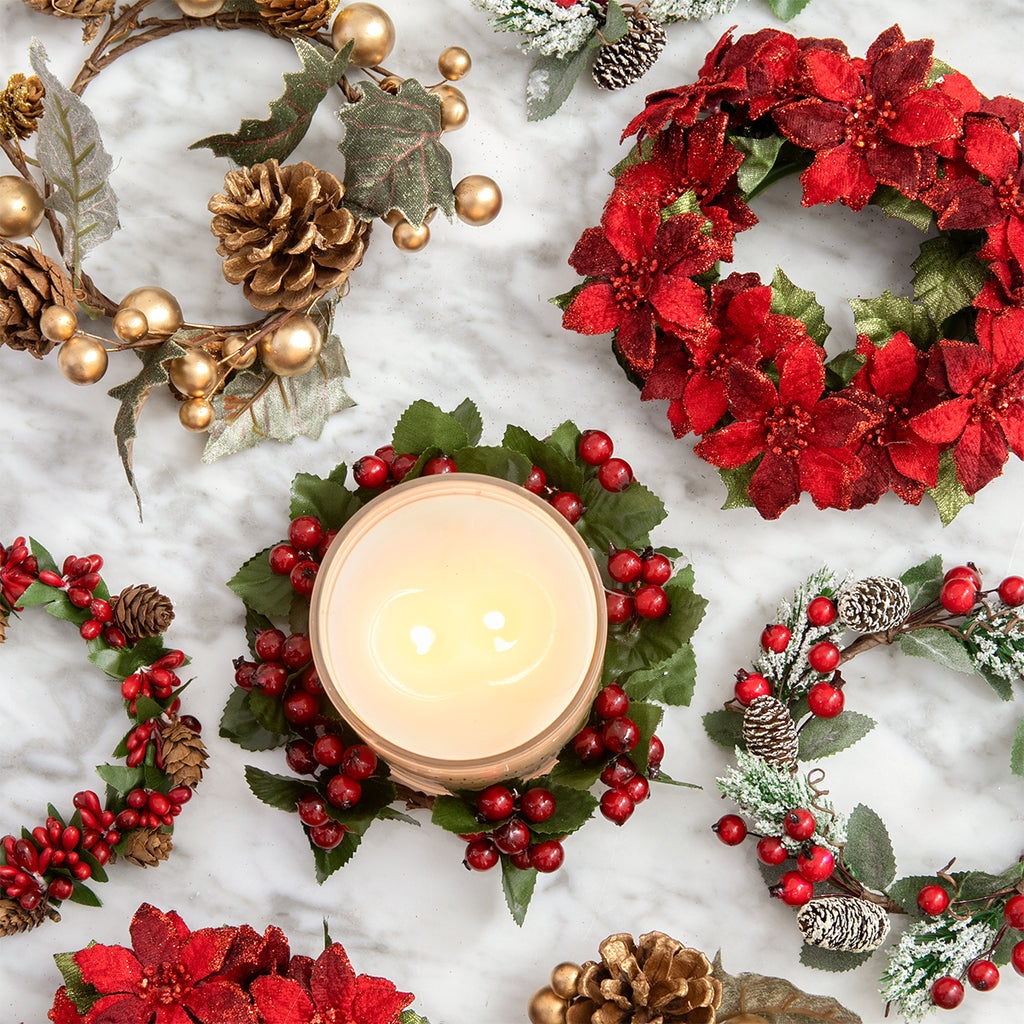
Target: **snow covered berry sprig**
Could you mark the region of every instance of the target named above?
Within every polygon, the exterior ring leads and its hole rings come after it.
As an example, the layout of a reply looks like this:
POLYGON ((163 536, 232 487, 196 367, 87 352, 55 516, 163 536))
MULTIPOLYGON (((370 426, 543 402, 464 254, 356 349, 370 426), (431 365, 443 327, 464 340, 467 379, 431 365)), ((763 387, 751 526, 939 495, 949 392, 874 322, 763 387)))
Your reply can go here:
MULTIPOLYGON (((801 763, 839 752, 863 737, 875 724, 867 715, 846 709, 846 685, 842 667, 868 650, 894 644, 901 650, 986 679, 1005 701, 1013 698, 1012 682, 1021 678, 1024 661, 1024 577, 1011 575, 989 589, 973 562, 944 571, 938 555, 895 578, 883 576, 842 580, 827 567, 811 575, 760 634, 761 653, 750 670, 739 669, 733 693, 723 709, 704 716, 710 738, 735 749, 736 761, 718 781, 719 789, 741 812, 724 815, 713 827, 722 843, 736 847, 751 837, 771 895, 798 909, 797 924, 805 944, 800 958, 809 965, 832 970, 847 970, 869 958, 890 932, 890 914, 926 916, 909 927, 892 953, 882 978, 884 995, 911 1020, 933 1006, 952 1009, 964 999, 965 985, 984 992, 999 983, 999 966, 1010 963, 1024 975, 1024 861, 999 873, 951 871, 952 862, 934 874, 896 878, 896 861, 887 829, 877 813, 861 803, 847 817, 830 805, 821 768, 804 773, 801 763)), ((1024 777, 1024 724, 1010 760, 1013 773, 1024 777)))

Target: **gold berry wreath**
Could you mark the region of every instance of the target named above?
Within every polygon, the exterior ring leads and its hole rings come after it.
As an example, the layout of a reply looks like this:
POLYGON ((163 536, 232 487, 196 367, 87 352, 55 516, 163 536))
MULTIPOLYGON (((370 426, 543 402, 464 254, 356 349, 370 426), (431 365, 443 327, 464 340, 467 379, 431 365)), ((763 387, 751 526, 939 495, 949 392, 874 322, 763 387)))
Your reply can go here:
MULTIPOLYGON (((1000 964, 1024 972, 1024 858, 1001 871, 952 871, 952 861, 932 874, 897 877, 896 859, 887 829, 878 814, 862 803, 846 816, 828 801, 821 767, 804 773, 801 765, 842 751, 866 735, 876 724, 869 716, 845 708, 845 680, 840 667, 870 650, 893 643, 903 654, 927 658, 948 669, 984 678, 1003 701, 1013 699, 1013 683, 1024 677, 1024 577, 1011 575, 989 590, 973 562, 944 571, 938 555, 896 577, 841 578, 827 568, 812 574, 779 609, 777 621, 762 631, 760 655, 751 672, 741 669, 726 709, 704 716, 709 737, 736 750, 736 762, 717 783, 722 795, 736 804, 743 815, 727 813, 713 826, 720 840, 732 847, 752 837, 771 894, 797 910, 796 922, 803 939, 801 962, 824 970, 845 971, 863 964, 889 935, 892 914, 916 917, 888 953, 881 991, 908 1019, 917 1019, 934 1005, 951 1010, 964 999, 964 983, 983 993, 998 984, 1000 964)), ((1024 777, 1024 721, 1013 744, 1011 771, 1024 777)))
POLYGON ((10 616, 29 607, 44 607, 49 614, 75 625, 88 650, 88 660, 117 682, 129 725, 113 755, 119 762, 97 766, 97 774, 106 785, 105 800, 88 788, 75 794, 71 813, 63 814, 50 803, 44 823, 0 839, 0 937, 28 930, 48 919, 60 920, 57 908, 65 900, 91 906, 101 903, 86 881, 107 882, 106 865, 118 857, 142 867, 153 866, 170 856, 174 821, 200 781, 207 761, 199 721, 181 713, 180 682, 176 671, 189 661, 181 650, 164 647, 163 634, 174 617, 171 601, 150 585, 131 585, 112 597, 99 572, 104 561, 100 555, 68 556, 60 568, 42 545, 19 536, 9 546, 0 545, 0 642, 4 641, 10 616))
POLYGON ((58 17, 80 19, 93 49, 69 88, 49 70, 44 49, 37 41, 29 50, 34 75, 14 74, 0 97, 0 145, 17 173, 0 176, 0 343, 42 357, 57 345, 60 370, 74 384, 89 385, 105 376, 109 352, 134 352, 142 364, 135 376, 109 391, 120 404, 114 426, 119 454, 138 499, 131 459, 138 415, 153 388, 169 383, 186 430, 211 432, 203 457, 208 461, 269 437, 288 441, 301 434, 318 437, 326 417, 352 404, 341 382, 347 371, 340 341, 333 330, 339 297, 363 256, 374 218, 385 220, 399 249, 420 250, 431 236, 428 224, 437 210, 471 224, 487 224, 499 213, 502 197, 494 180, 473 174, 452 185, 450 157, 441 135, 464 126, 469 115, 465 95, 452 84, 470 71, 471 59, 462 47, 447 47, 437 61, 443 81, 428 88, 382 68, 396 40, 395 27, 385 11, 370 3, 352 3, 334 14, 330 0, 175 0, 180 17, 148 17, 149 0, 116 8, 111 0, 24 0, 31 8, 58 17), (83 259, 117 229, 117 199, 108 180, 112 165, 93 114, 80 97, 91 80, 126 53, 174 33, 203 27, 253 30, 292 42, 302 69, 285 73, 285 92, 271 103, 267 120, 244 119, 236 132, 213 135, 194 143, 240 165, 226 175, 224 190, 208 201, 224 275, 260 313, 251 323, 225 325, 189 324, 173 294, 150 283, 132 287, 119 301, 107 297, 83 270, 83 259), (343 103, 337 115, 346 128, 338 147, 344 159, 343 177, 305 161, 284 163, 304 137, 318 106, 336 91, 343 103), (45 253, 33 234, 46 218, 58 258, 45 253), (354 67, 369 78, 356 86, 345 77, 354 67), (95 318, 96 327, 84 330, 79 313, 95 318), (22 144, 35 134, 34 157, 22 144), (113 339, 98 333, 105 320, 113 339))

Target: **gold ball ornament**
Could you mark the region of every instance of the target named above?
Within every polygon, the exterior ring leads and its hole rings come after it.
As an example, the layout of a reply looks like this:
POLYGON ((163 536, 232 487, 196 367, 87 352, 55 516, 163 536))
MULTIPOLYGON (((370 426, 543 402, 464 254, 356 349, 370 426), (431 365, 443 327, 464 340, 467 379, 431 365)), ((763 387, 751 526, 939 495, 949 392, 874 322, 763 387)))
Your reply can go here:
POLYGON ((123 343, 131 343, 139 341, 146 337, 149 332, 149 324, 146 315, 140 310, 130 306, 119 308, 112 321, 114 332, 123 343))
POLYGON ((239 354, 248 342, 247 335, 236 333, 226 337, 222 343, 221 354, 222 359, 226 361, 231 369, 244 369, 252 365, 255 361, 257 353, 257 345, 252 345, 243 356, 239 354))
POLYGON ((189 431, 198 433, 208 430, 215 420, 215 411, 210 401, 202 397, 193 397, 181 404, 179 408, 179 420, 182 426, 189 431))
POLYGON ((394 226, 392 234, 393 241, 397 248, 406 252, 416 252, 425 247, 430 238, 430 228, 425 222, 417 228, 404 219, 394 226))
POLYGON ((43 220, 45 210, 43 198, 31 183, 19 176, 13 175, 0 176, 0 237, 14 239, 24 238, 33 234, 43 220))
POLYGON ((100 341, 77 333, 62 344, 58 352, 58 365, 65 378, 74 384, 82 386, 93 384, 102 378, 107 368, 108 360, 106 350, 100 341))
POLYGON ((356 67, 374 67, 382 63, 392 51, 395 41, 395 29, 393 21, 383 9, 372 3, 359 2, 347 5, 338 12, 332 26, 332 44, 336 50, 341 50, 349 41, 355 41, 349 62, 356 67))
POLYGON ((191 349, 186 354, 171 361, 168 370, 171 383, 180 393, 194 397, 204 397, 215 387, 218 377, 218 366, 215 358, 201 349, 191 349))
POLYGON ((537 991, 530 1000, 528 1007, 528 1016, 531 1024, 565 1024, 566 1016, 567 1002, 556 994, 549 986, 537 991))
POLYGON ((129 292, 120 303, 119 309, 131 308, 140 311, 146 318, 148 326, 148 334, 161 337, 170 336, 183 325, 184 319, 180 305, 171 293, 162 288, 154 286, 144 286, 129 292))
POLYGON ((494 180, 484 175, 472 174, 459 181, 454 190, 455 204, 455 212, 462 221, 470 225, 481 226, 488 224, 496 218, 502 207, 502 195, 500 189, 494 180))
POLYGON ((446 83, 428 89, 441 100, 441 125, 443 131, 454 131, 462 127, 467 123, 469 116, 468 102, 464 94, 454 86, 446 83))
POLYGON ((69 340, 76 332, 78 325, 77 315, 73 309, 60 304, 54 304, 44 309, 40 315, 39 322, 40 331, 44 338, 53 342, 63 342, 69 340))
POLYGON ((564 962, 559 964, 552 970, 550 978, 550 985, 555 994, 564 999, 569 1000, 577 994, 577 984, 581 970, 579 965, 571 962, 564 962))
POLYGON ((316 365, 322 348, 322 337, 320 331, 312 319, 303 314, 292 317, 279 327, 259 340, 258 345, 260 359, 266 369, 275 374, 285 377, 299 376, 306 373, 316 365))
POLYGON ((199 18, 207 17, 218 13, 224 5, 225 0, 173 0, 184 15, 199 18))
POLYGON ((451 46, 443 50, 438 59, 438 68, 443 77, 450 81, 456 81, 465 77, 470 71, 472 64, 471 56, 464 48, 457 46, 451 46))
POLYGON ((381 218, 385 224, 392 228, 406 219, 399 209, 392 208, 381 218))

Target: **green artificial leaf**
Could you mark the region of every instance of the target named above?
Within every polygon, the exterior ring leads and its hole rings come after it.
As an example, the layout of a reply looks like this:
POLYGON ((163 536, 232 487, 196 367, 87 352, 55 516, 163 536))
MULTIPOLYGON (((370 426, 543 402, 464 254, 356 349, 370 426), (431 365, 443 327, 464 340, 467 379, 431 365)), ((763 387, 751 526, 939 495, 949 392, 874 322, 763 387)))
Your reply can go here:
POLYGON ((90 877, 94 882, 103 883, 107 882, 109 879, 104 867, 92 852, 93 851, 84 849, 80 851, 80 859, 89 865, 92 873, 90 877))
POLYGON ((562 454, 566 458, 575 461, 578 457, 578 446, 583 432, 570 420, 566 420, 555 428, 544 442, 546 444, 562 454))
POLYGON ((100 993, 91 985, 84 981, 81 970, 74 958, 75 954, 71 952, 54 954, 53 958, 62 976, 68 997, 75 1005, 80 1014, 85 1015, 96 1001, 100 998, 100 993))
POLYGON ((430 1024, 428 1019, 421 1016, 411 1009, 405 1009, 399 1016, 398 1020, 399 1024, 430 1024))
POLYGON ((535 868, 521 869, 514 866, 506 855, 501 857, 502 887, 507 906, 516 924, 522 927, 535 887, 538 873, 535 868))
POLYGON ((938 555, 934 555, 926 561, 910 568, 898 578, 906 586, 911 603, 911 612, 916 611, 938 598, 943 577, 942 558, 938 555))
POLYGON ((201 458, 204 463, 210 463, 224 455, 247 449, 266 439, 289 442, 300 436, 318 439, 329 416, 356 404, 345 390, 344 381, 349 372, 341 342, 333 332, 326 337, 317 366, 303 375, 292 377, 266 376, 248 369, 239 373, 212 400, 217 415, 201 458))
POLYGON ((142 509, 141 500, 132 465, 134 441, 137 435, 137 423, 140 412, 152 389, 167 384, 169 377, 165 364, 169 360, 183 355, 187 352, 175 339, 196 336, 203 332, 193 331, 179 331, 154 351, 141 353, 142 368, 135 377, 110 389, 107 394, 121 404, 114 422, 114 429, 118 450, 126 476, 136 498, 141 519, 142 509))
POLYGON ((48 71, 46 49, 37 39, 30 45, 30 62, 47 90, 44 112, 38 123, 36 157, 47 179, 55 187, 46 204, 63 215, 69 227, 68 252, 76 283, 84 256, 113 234, 118 226, 117 198, 108 181, 113 162, 103 145, 98 125, 88 106, 48 71))
POLYGON ((667 207, 662 208, 660 212, 661 222, 664 223, 673 217, 683 214, 701 214, 700 204, 695 191, 692 189, 688 189, 667 207))
POLYGON ((798 761, 813 761, 839 752, 851 746, 874 728, 877 723, 868 716, 848 710, 833 718, 812 717, 800 728, 798 761))
POLYGON ((310 845, 314 858, 317 884, 322 884, 331 875, 342 867, 351 859, 362 840, 362 835, 355 832, 347 832, 339 845, 329 851, 316 846, 310 841, 310 845))
POLYGON ((60 571, 53 557, 47 549, 39 542, 35 538, 29 537, 29 544, 32 555, 36 558, 38 565, 38 571, 48 571, 55 572, 60 575, 60 571))
POLYGON ((529 460, 520 453, 512 451, 504 447, 477 446, 460 449, 451 453, 451 457, 460 471, 478 473, 507 480, 519 485, 523 484, 530 474, 532 466, 529 460))
POLYGON ((768 0, 773 11, 782 21, 789 21, 803 10, 810 2, 810 0, 768 0))
POLYGON ((651 739, 661 722, 664 712, 663 708, 654 704, 634 700, 630 703, 629 716, 637 725, 639 732, 638 740, 636 746, 630 754, 630 758, 639 774, 646 774, 649 764, 649 751, 651 739))
POLYGON ((35 579, 18 599, 18 607, 31 607, 48 604, 56 600, 65 592, 60 589, 54 587, 35 579))
POLYGON ((581 762, 570 745, 563 750, 559 760, 549 774, 549 778, 553 781, 570 788, 583 790, 590 789, 597 781, 604 767, 602 763, 595 765, 588 765, 581 762))
POLYGON ((753 507, 753 502, 749 496, 748 490, 750 482, 760 460, 759 459, 734 469, 720 468, 718 472, 721 479, 728 489, 726 499, 721 508, 725 510, 753 507))
POLYGON ((553 783, 545 785, 555 798, 555 813, 544 822, 531 823, 530 830, 542 836, 559 837, 571 834, 583 826, 592 816, 598 804, 598 800, 589 792, 570 786, 553 783))
POLYGON ((976 671, 974 662, 963 643, 954 633, 936 628, 925 628, 901 635, 897 641, 902 653, 931 660, 942 666, 967 675, 973 675, 976 671))
POLYGON ((909 915, 920 917, 923 913, 917 903, 917 896, 923 886, 930 884, 945 884, 935 875, 914 875, 895 880, 885 891, 887 896, 902 907, 909 915))
POLYGON ((239 166, 246 168, 273 158, 283 163, 304 137, 320 103, 344 75, 354 43, 350 42, 341 50, 336 52, 301 36, 292 36, 292 40, 303 70, 284 73, 285 93, 270 104, 270 116, 267 120, 243 119, 237 132, 211 135, 192 144, 189 149, 208 148, 218 157, 226 156, 239 166))
POLYGON ((236 685, 227 701, 220 722, 219 735, 234 742, 246 750, 255 751, 273 749, 281 745, 283 737, 266 729, 258 722, 249 705, 249 693, 236 685))
POLYGON ((702 718, 703 725, 708 736, 712 741, 730 749, 735 748, 745 749, 746 745, 743 737, 743 715, 726 709, 722 709, 706 713, 702 718))
POLYGON ((420 821, 410 815, 390 807, 385 807, 378 811, 376 816, 378 820, 391 820, 398 821, 418 827, 420 827, 420 821))
MULTIPOLYGON (((827 950, 804 942, 801 948, 800 957, 800 962, 805 966, 834 973, 844 973, 860 967, 871 958, 873 952, 851 952, 827 950)), ((853 1021, 860 1021, 859 1017, 851 1015, 849 1019, 853 1021)), ((845 1018, 834 1018, 840 1020, 845 1018)))
POLYGON ((826 376, 826 387, 835 390, 841 390, 846 387, 863 366, 867 359, 864 355, 853 350, 844 350, 825 364, 826 376))
POLYGON ((887 289, 881 296, 873 299, 849 299, 854 315, 856 332, 867 336, 876 347, 881 347, 890 340, 896 332, 903 331, 919 349, 925 350, 931 346, 937 338, 938 334, 935 324, 926 308, 905 297, 895 295, 887 289))
POLYGON ((436 207, 450 217, 454 212, 454 192, 451 180, 451 155, 441 143, 441 99, 426 90, 415 78, 403 81, 394 95, 386 92, 373 82, 361 82, 362 98, 337 113, 345 128, 345 135, 338 147, 345 158, 345 205, 365 221, 383 216, 393 209, 398 210, 412 225, 421 226, 431 208, 436 207))
POLYGON ((342 479, 333 478, 323 479, 312 474, 300 473, 293 478, 289 514, 292 519, 308 515, 318 517, 326 530, 340 528, 363 504, 356 495, 343 486, 342 479))
POLYGON ((133 646, 127 646, 117 649, 104 646, 88 654, 88 660, 107 674, 120 682, 139 669, 150 665, 167 652, 162 641, 162 635, 142 639, 133 646))
POLYGON ((269 562, 269 554, 272 548, 266 548, 249 559, 226 585, 252 610, 271 619, 282 618, 288 615, 294 593, 288 577, 272 573, 269 562))
POLYGON ((253 689, 249 694, 249 707, 255 719, 266 731, 285 737, 292 729, 284 716, 283 703, 279 697, 272 697, 253 689))
POLYGON ((160 717, 166 709, 164 703, 169 705, 173 699, 169 696, 163 704, 151 698, 139 695, 136 699, 134 717, 140 725, 152 719, 160 717))
POLYGON ((825 308, 818 303, 813 292, 797 287, 780 268, 776 269, 771 285, 772 291, 771 312, 796 318, 804 323, 807 334, 817 343, 823 345, 831 329, 824 321, 825 308))
POLYGON ((132 768, 121 765, 113 765, 105 764, 96 767, 96 774, 106 783, 121 794, 125 794, 138 787, 142 784, 144 777, 144 770, 142 765, 132 768))
POLYGON ((1018 727, 1012 749, 1010 762, 1011 772, 1015 775, 1024 777, 1024 720, 1022 720, 1018 727))
POLYGON ((322 920, 323 928, 324 950, 328 949, 333 945, 333 941, 330 935, 327 917, 322 920))
POLYGON ((69 901, 83 906, 98 907, 102 906, 100 899, 92 890, 84 885, 80 882, 76 881, 71 895, 69 901))
POLYGON ((607 0, 604 24, 600 27, 605 42, 610 43, 618 41, 630 31, 630 24, 621 5, 614 0, 607 0))
POLYGON ((652 700, 671 706, 690 706, 696 682, 696 658, 691 646, 685 644, 667 659, 649 669, 639 670, 630 674, 624 686, 631 699, 652 700))
POLYGON ((737 180, 740 190, 748 196, 758 187, 771 171, 774 166, 780 150, 786 141, 779 135, 774 134, 764 138, 730 137, 727 141, 735 149, 744 155, 744 159, 737 172, 737 180))
POLYGON ((416 400, 402 413, 394 429, 392 443, 397 453, 422 454, 428 447, 436 447, 446 453, 467 447, 470 443, 467 430, 454 414, 444 412, 437 406, 425 400, 416 400))
POLYGON ((509 425, 506 429, 502 442, 504 447, 520 452, 545 473, 549 485, 578 494, 584 485, 584 471, 571 456, 567 456, 553 440, 542 441, 534 437, 521 427, 509 425))
POLYGON ((480 831, 480 824, 473 810, 460 798, 452 796, 441 795, 436 798, 433 806, 431 819, 433 824, 447 831, 459 834, 471 834, 480 831))
POLYGON ((294 777, 286 777, 270 773, 248 764, 245 768, 245 778, 250 789, 256 797, 266 804, 288 812, 296 812, 298 800, 310 791, 310 783, 294 777))
POLYGON ((256 660, 255 641, 261 632, 274 628, 273 621, 246 605, 245 630, 246 639, 251 654, 256 660))
POLYGON ((844 850, 844 861, 854 876, 862 883, 882 893, 894 880, 896 873, 896 863, 891 841, 885 826, 878 814, 863 804, 858 804, 850 815, 847 826, 848 840, 844 850))
POLYGON ((939 79, 948 74, 955 72, 955 68, 940 59, 933 56, 931 69, 930 69, 927 81, 928 86, 934 85, 939 79))
POLYGON ((649 161, 653 152, 655 141, 654 136, 645 136, 639 143, 633 145, 627 155, 610 169, 609 175, 617 179, 624 171, 633 166, 649 161))
POLYGON ((997 875, 979 871, 971 871, 956 875, 960 885, 959 899, 972 900, 989 897, 996 892, 1016 886, 1024 874, 1024 863, 1017 861, 1007 869, 997 875))
POLYGON ((450 413, 466 430, 469 445, 479 445, 483 430, 483 420, 477 407, 471 399, 466 398, 450 413))
POLYGON ((974 497, 967 494, 957 475, 953 452, 947 449, 941 453, 940 457, 937 486, 929 489, 928 493, 935 503, 943 525, 948 526, 963 509, 974 502, 974 497))
POLYGON ((947 235, 925 240, 920 247, 920 255, 911 263, 915 273, 913 284, 915 297, 925 306, 939 326, 950 316, 972 305, 973 301, 990 275, 984 263, 972 252, 962 253, 947 235))
POLYGON ((887 216, 904 220, 923 232, 927 232, 933 224, 935 215, 933 211, 921 201, 905 197, 896 187, 883 185, 877 188, 871 199, 871 203, 883 211, 887 216))
POLYGON ((65 590, 60 590, 55 598, 43 606, 49 615, 64 621, 70 621, 79 626, 90 617, 87 609, 80 609, 71 603, 65 590))
POLYGON ((661 499, 644 485, 634 480, 624 491, 615 493, 605 489, 596 476, 585 482, 578 493, 586 510, 575 526, 587 545, 598 552, 607 552, 610 546, 618 549, 627 548, 639 550, 650 544, 650 533, 667 515, 661 499))
POLYGON ((588 279, 576 285, 568 291, 556 296, 550 298, 548 301, 563 311, 568 307, 579 292, 581 292, 592 279, 588 279))
POLYGON ((379 817, 381 811, 396 799, 396 787, 390 780, 374 776, 362 782, 362 794, 359 802, 353 809, 341 810, 327 802, 326 809, 330 817, 343 824, 356 834, 363 835, 379 817))

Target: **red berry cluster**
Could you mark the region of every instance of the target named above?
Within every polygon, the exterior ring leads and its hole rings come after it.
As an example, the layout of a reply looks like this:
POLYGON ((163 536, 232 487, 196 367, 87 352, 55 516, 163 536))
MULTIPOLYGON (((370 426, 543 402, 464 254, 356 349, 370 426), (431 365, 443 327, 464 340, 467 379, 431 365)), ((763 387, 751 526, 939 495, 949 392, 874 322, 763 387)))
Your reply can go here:
POLYGON ((146 788, 136 788, 129 792, 126 798, 127 808, 118 815, 115 822, 119 828, 129 829, 137 827, 154 828, 173 825, 173 818, 181 813, 182 806, 191 799, 192 790, 187 787, 175 787, 166 794, 146 788))
MULTIPOLYGON (((419 456, 409 453, 396 454, 393 445, 379 447, 372 455, 363 456, 353 464, 353 477, 358 487, 380 493, 388 490, 405 478, 419 460, 419 456)), ((420 473, 425 476, 445 474, 457 472, 457 467, 454 460, 444 454, 427 460, 420 473)))
POLYGON ((24 537, 17 537, 12 544, 6 547, 0 544, 0 595, 10 608, 17 610, 17 603, 25 591, 38 576, 38 563, 36 558, 31 554, 24 537))
POLYGON ((648 547, 642 552, 626 549, 610 549, 607 565, 608 574, 614 582, 620 584, 621 589, 605 589, 608 623, 615 625, 631 623, 638 617, 642 619, 655 619, 663 617, 670 609, 670 603, 663 586, 672 576, 672 563, 667 557, 648 547))
MULTIPOLYGON (((174 670, 182 666, 187 658, 181 650, 172 650, 163 655, 149 666, 142 668, 126 677, 121 684, 121 696, 129 702, 129 710, 134 716, 136 707, 136 701, 139 696, 159 700, 167 699, 180 684, 180 680, 174 670)), ((170 711, 175 712, 178 708, 172 705, 170 711)))
MULTIPOLYGON (((970 613, 978 602, 987 592, 982 590, 982 577, 976 566, 972 563, 951 568, 945 575, 939 597, 940 602, 945 610, 954 615, 965 615, 970 613)), ((1017 576, 1009 576, 1004 579, 996 590, 1000 598, 1007 606, 1018 607, 1024 604, 1024 578, 1017 576)))
POLYGON ((537 833, 529 827, 549 821, 556 812, 556 799, 550 791, 541 787, 528 788, 520 794, 501 784, 495 784, 481 792, 477 801, 477 819, 494 827, 489 831, 459 836, 466 841, 464 864, 468 869, 484 871, 494 867, 505 854, 513 866, 523 870, 533 868, 546 874, 560 869, 564 860, 564 851, 561 840, 537 833))
POLYGON ((303 597, 308 597, 312 592, 319 566, 337 531, 325 531, 319 519, 314 516, 305 515, 297 517, 290 522, 287 541, 277 545, 269 552, 269 566, 275 575, 288 576, 293 590, 303 597))
POLYGON ((312 653, 308 633, 294 633, 287 636, 280 629, 270 628, 262 631, 257 635, 254 645, 257 661, 251 661, 241 658, 235 659, 235 681, 243 689, 257 691, 274 698, 281 698, 284 717, 295 726, 305 726, 316 722, 320 713, 320 699, 323 689, 312 661, 312 653))
POLYGON ((587 430, 582 433, 578 447, 578 453, 581 459, 589 465, 597 467, 597 478, 604 489, 613 492, 620 492, 628 488, 634 479, 631 467, 625 460, 613 456, 613 442, 605 432, 598 430, 587 430))

